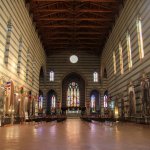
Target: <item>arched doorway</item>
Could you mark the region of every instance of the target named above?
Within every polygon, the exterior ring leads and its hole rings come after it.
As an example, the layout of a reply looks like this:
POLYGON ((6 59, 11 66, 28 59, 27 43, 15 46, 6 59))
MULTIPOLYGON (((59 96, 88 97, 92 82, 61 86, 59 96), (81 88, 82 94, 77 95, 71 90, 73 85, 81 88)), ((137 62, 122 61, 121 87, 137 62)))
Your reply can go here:
POLYGON ((92 90, 94 91, 91 91, 90 97, 91 111, 92 113, 96 113, 100 112, 100 96, 98 91, 96 90, 92 90))
POLYGON ((84 80, 79 74, 75 73, 71 73, 69 74, 63 79, 62 86, 62 107, 66 108, 67 106, 67 109, 72 110, 72 109, 75 110, 79 109, 81 107, 85 107, 85 82, 84 80))
POLYGON ((57 96, 55 91, 54 90, 50 90, 47 95, 47 114, 55 114, 56 112, 56 108, 57 96))

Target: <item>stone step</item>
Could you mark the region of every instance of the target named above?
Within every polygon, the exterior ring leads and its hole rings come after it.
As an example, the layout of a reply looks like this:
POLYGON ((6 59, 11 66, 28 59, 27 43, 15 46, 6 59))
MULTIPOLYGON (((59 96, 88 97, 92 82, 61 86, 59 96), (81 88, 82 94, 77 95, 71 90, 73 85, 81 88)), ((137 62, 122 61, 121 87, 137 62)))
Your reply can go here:
POLYGON ((80 119, 80 117, 67 117, 67 119, 80 119))
POLYGON ((74 113, 68 113, 67 116, 67 118, 72 119, 77 119, 75 118, 79 119, 80 118, 80 114, 74 113))

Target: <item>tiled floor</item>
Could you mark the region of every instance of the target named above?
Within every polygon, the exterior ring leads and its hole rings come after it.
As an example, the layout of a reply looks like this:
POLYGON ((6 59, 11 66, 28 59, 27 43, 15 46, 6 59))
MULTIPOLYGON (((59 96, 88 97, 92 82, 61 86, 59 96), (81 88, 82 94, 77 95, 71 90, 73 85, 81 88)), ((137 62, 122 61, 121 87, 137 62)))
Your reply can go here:
POLYGON ((93 123, 84 122, 79 119, 69 119, 62 123, 53 122, 40 125, 18 125, 6 127, 0 127, 0 150, 150 150, 150 127, 145 125, 140 125, 129 123, 127 124, 123 123, 119 123, 113 127, 103 124, 95 122, 93 123))

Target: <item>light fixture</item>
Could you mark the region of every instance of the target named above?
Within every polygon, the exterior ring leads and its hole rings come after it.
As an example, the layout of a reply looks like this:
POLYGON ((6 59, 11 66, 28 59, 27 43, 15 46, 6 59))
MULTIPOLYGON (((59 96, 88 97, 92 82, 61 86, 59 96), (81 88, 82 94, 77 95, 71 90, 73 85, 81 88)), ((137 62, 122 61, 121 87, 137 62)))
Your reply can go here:
POLYGON ((70 58, 70 62, 73 63, 77 63, 78 61, 78 57, 75 55, 71 55, 70 58))

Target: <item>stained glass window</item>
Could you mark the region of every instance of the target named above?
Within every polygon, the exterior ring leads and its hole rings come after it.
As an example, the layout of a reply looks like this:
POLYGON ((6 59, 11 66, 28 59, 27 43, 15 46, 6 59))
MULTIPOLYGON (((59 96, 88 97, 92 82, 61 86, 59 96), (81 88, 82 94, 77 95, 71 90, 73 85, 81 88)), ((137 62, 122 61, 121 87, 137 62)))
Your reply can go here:
POLYGON ((127 40, 127 47, 128 59, 128 63, 129 71, 132 67, 132 61, 131 48, 131 42, 129 33, 127 32, 126 38, 127 40))
POLYGON ((26 80, 27 82, 29 78, 30 66, 30 62, 31 56, 29 48, 27 52, 27 56, 26 69, 26 80))
POLYGON ((98 74, 99 73, 95 72, 93 74, 93 80, 94 82, 98 82, 98 74))
POLYGON ((8 63, 9 55, 10 43, 11 39, 12 25, 11 20, 9 20, 7 24, 7 29, 6 42, 5 48, 4 61, 7 65, 8 63))
POLYGON ((95 95, 92 95, 91 98, 91 106, 92 112, 95 112, 96 110, 96 106, 95 102, 96 104, 96 99, 95 95))
POLYGON ((114 70, 114 74, 116 74, 116 59, 115 50, 113 53, 113 58, 114 70))
POLYGON ((43 107, 43 96, 41 94, 39 97, 39 109, 42 109, 43 107))
POLYGON ((51 99, 51 108, 55 108, 56 106, 56 98, 54 94, 51 99))
POLYGON ((67 96, 67 106, 70 107, 79 107, 80 105, 80 100, 79 87, 77 83, 76 82, 72 82, 68 85, 67 96))
POLYGON ((52 70, 50 73, 50 81, 54 81, 54 72, 52 70))
POLYGON ((120 42, 119 45, 119 49, 120 61, 120 69, 122 75, 124 72, 123 63, 123 59, 122 46, 120 42))
POLYGON ((142 26, 141 19, 138 18, 137 21, 137 30, 138 40, 139 54, 140 59, 144 58, 144 54, 143 43, 142 30, 142 26))
POLYGON ((107 101, 107 95, 104 95, 104 108, 107 108, 107 104, 108 106, 107 101))
POLYGON ((22 37, 20 37, 19 41, 19 45, 18 58, 17 71, 18 74, 20 74, 21 65, 22 53, 23 44, 22 37))

